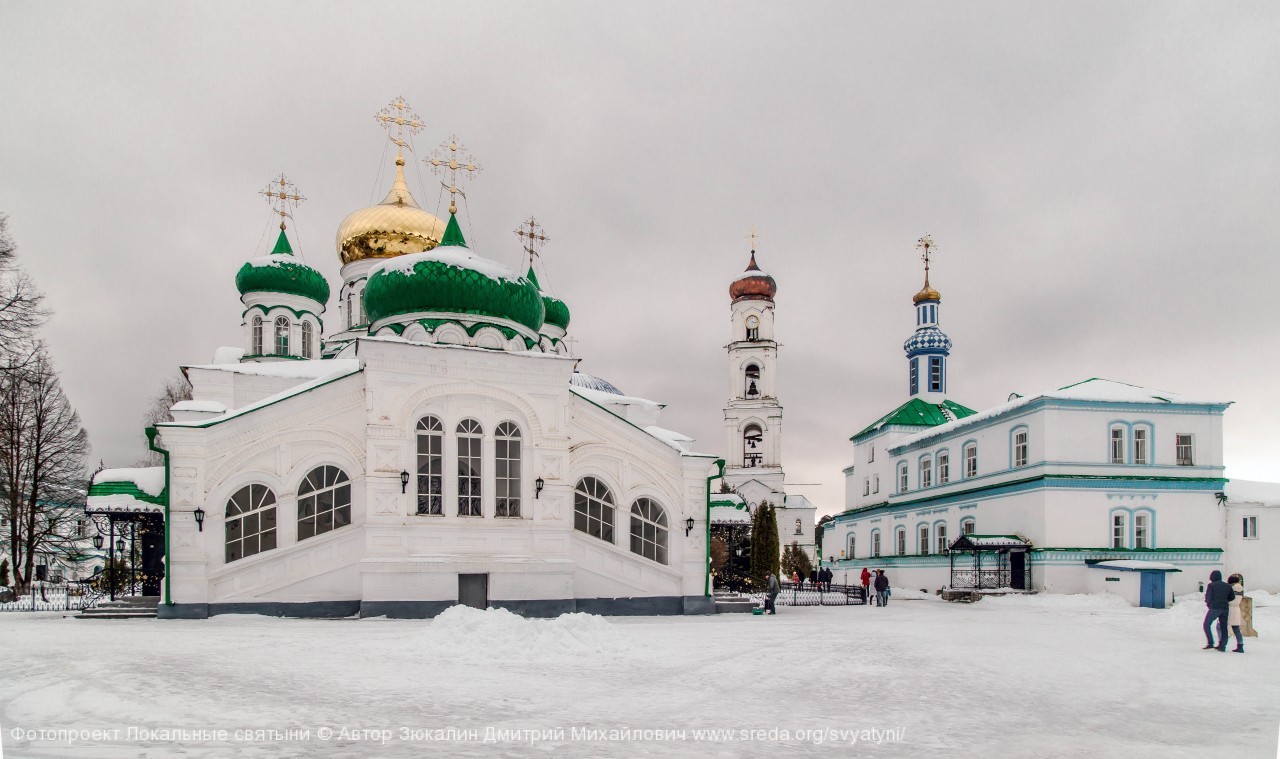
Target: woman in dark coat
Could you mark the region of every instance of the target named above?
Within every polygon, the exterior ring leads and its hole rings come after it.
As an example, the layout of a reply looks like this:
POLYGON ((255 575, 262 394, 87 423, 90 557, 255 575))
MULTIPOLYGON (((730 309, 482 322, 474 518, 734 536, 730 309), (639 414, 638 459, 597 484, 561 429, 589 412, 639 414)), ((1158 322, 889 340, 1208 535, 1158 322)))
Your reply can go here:
POLYGON ((877 593, 878 602, 880 606, 886 606, 888 601, 890 585, 884 570, 877 570, 877 574, 874 587, 877 593))

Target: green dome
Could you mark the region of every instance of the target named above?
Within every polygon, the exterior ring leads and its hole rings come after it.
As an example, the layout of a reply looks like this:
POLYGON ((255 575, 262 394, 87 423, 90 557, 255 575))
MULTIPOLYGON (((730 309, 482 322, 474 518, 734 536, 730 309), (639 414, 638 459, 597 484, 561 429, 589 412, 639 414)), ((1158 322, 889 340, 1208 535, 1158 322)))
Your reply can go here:
POLYGON ((566 304, 562 301, 553 297, 544 295, 542 299, 545 311, 545 323, 560 327, 562 329, 567 330, 570 320, 570 314, 566 304))
POLYGON ((282 229, 272 254, 263 257, 252 259, 244 264, 236 275, 236 286, 242 296, 252 292, 272 292, 296 295, 314 300, 322 305, 327 303, 330 292, 328 283, 320 273, 294 257, 283 230, 282 229))
POLYGON ((373 267, 364 291, 364 306, 371 323, 398 315, 433 313, 453 313, 495 318, 515 322, 537 333, 544 321, 543 299, 535 284, 501 264, 477 256, 466 248, 455 220, 452 216, 441 244, 429 251, 396 257, 373 267))

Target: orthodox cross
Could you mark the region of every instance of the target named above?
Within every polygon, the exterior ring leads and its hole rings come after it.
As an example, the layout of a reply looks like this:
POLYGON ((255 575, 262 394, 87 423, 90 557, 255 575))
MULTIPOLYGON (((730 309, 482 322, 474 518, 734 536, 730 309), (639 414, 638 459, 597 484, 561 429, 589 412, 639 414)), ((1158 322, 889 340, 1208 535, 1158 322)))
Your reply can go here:
POLYGON ((534 257, 539 257, 541 245, 550 239, 544 233, 544 229, 532 215, 528 220, 521 223, 515 233, 520 240, 523 248, 529 256, 529 263, 532 267, 534 257))
POLYGON ((570 335, 562 339, 561 342, 567 345, 569 354, 571 356, 575 355, 575 349, 577 340, 574 336, 570 335))
POLYGON ((916 247, 923 250, 922 257, 925 267, 926 283, 928 280, 928 275, 933 252, 936 246, 930 235, 927 234, 918 240, 916 247))
POLYGON ((285 229, 285 217, 292 217, 292 209, 296 209, 299 204, 307 199, 298 193, 295 185, 282 173, 277 179, 273 179, 264 190, 259 193, 265 197, 275 213, 281 217, 280 226, 281 230, 285 229))
POLYGON ((760 236, 756 227, 752 225, 747 236, 749 243, 751 252, 755 253, 756 247, 756 243, 760 236))
POLYGON ((440 183, 451 193, 450 211, 451 215, 457 212, 455 196, 461 194, 465 200, 465 195, 460 186, 467 176, 477 174, 481 169, 474 159, 458 141, 456 137, 451 135, 425 162, 430 165, 435 173, 447 175, 448 180, 440 183))
POLYGON ((417 115, 403 98, 399 96, 373 117, 386 129, 389 140, 398 147, 398 156, 402 156, 402 152, 407 147, 412 150, 405 138, 407 132, 410 139, 425 127, 425 122, 417 115))

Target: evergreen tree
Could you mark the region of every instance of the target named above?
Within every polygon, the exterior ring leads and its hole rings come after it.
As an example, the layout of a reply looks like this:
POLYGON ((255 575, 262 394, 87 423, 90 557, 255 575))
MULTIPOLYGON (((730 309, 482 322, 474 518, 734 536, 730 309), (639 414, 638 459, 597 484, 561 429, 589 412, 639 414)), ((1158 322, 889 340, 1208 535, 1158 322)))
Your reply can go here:
POLYGON ((762 519, 761 532, 761 550, 763 554, 763 563, 766 568, 766 574, 778 575, 780 568, 780 542, 775 507, 768 502, 764 502, 757 511, 764 512, 762 519))
POLYGON ((750 574, 753 581, 760 588, 767 587, 767 579, 769 572, 769 567, 766 550, 764 546, 765 532, 765 525, 768 510, 766 504, 760 504, 752 514, 750 549, 750 574))

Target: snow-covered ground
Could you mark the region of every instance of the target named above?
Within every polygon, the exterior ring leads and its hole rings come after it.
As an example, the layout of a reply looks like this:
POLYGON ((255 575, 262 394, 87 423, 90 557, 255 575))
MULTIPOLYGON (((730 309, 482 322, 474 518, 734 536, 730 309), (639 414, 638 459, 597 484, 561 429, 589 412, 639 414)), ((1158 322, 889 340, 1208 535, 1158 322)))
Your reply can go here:
POLYGON ((527 756, 921 756, 945 751, 949 756, 1276 757, 1280 718, 1280 605, 1260 606, 1246 655, 1201 650, 1202 603, 1193 597, 1166 611, 1134 609, 1113 598, 1049 596, 990 598, 970 606, 895 597, 887 608, 786 608, 775 617, 608 618, 572 614, 556 620, 527 620, 499 611, 451 610, 434 621, 295 620, 230 615, 203 621, 80 621, 46 613, 0 614, 0 726, 4 757, 527 756), (202 731, 227 731, 222 740, 190 740, 202 731), (93 730, 104 731, 108 740, 78 740, 93 730), (158 732, 131 737, 129 727, 158 732))

